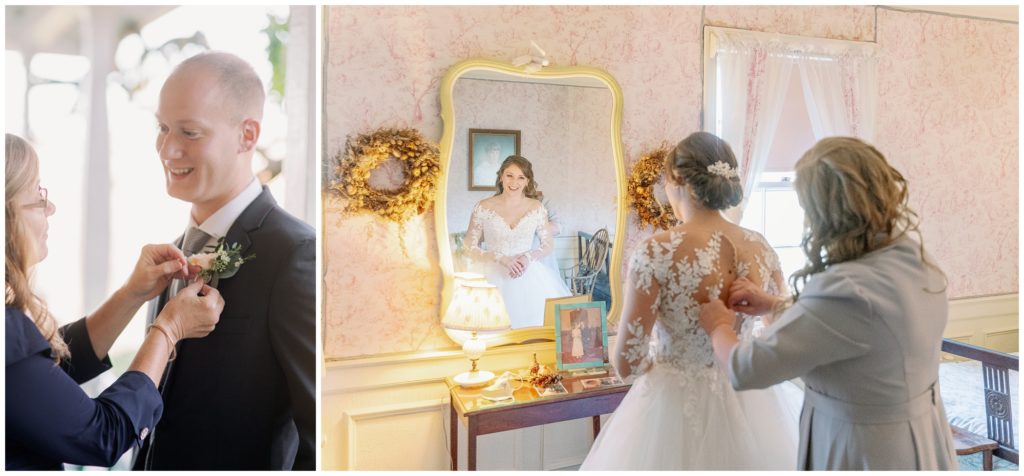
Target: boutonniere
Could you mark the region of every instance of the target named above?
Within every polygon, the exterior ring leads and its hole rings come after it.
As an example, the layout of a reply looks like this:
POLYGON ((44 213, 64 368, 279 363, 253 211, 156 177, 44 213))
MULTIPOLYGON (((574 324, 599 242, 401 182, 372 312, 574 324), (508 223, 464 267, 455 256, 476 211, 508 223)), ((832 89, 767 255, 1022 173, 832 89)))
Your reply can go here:
POLYGON ((194 254, 188 258, 188 264, 200 267, 198 276, 208 283, 221 279, 226 279, 235 275, 243 263, 255 258, 255 253, 242 258, 239 242, 227 245, 224 237, 220 237, 212 252, 194 254))

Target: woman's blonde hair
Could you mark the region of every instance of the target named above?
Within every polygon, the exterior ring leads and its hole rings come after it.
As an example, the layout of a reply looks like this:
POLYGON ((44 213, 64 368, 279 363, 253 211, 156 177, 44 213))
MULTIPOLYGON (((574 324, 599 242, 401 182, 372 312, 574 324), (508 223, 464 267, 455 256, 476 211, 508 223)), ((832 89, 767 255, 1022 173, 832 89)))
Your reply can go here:
POLYGON ((499 195, 503 193, 504 189, 501 180, 502 173, 511 165, 516 165, 523 173, 528 180, 528 184, 524 189, 524 196, 539 200, 543 200, 543 193, 538 190, 538 184, 534 179, 534 175, 531 162, 524 157, 516 155, 510 155, 502 162, 497 173, 496 183, 497 191, 494 195, 499 195))
POLYGON ((805 283, 813 275, 839 263, 852 260, 889 245, 911 232, 917 233, 922 262, 935 269, 939 269, 925 259, 923 239, 920 232, 918 215, 908 207, 909 196, 907 182, 900 172, 893 168, 875 147, 854 137, 829 137, 819 141, 800 158, 796 165, 796 177, 794 187, 805 213, 805 230, 801 245, 809 261, 807 265, 793 274, 790 281, 795 293, 799 294, 798 284, 805 283))
POLYGON ((6 133, 5 142, 6 166, 6 243, 6 278, 5 305, 19 309, 32 319, 42 335, 50 344, 55 363, 70 356, 68 348, 62 337, 56 319, 48 312, 45 302, 32 291, 30 284, 30 266, 36 262, 34 240, 25 230, 22 215, 24 208, 14 199, 19 193, 35 184, 39 174, 38 159, 34 150, 23 138, 6 133))

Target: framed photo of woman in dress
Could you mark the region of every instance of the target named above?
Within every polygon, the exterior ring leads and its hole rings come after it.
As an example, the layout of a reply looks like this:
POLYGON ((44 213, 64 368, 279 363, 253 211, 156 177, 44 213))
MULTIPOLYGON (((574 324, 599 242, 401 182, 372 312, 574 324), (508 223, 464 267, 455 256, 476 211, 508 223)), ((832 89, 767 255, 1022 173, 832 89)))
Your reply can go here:
POLYGON ((469 128, 468 135, 469 191, 498 191, 495 184, 499 167, 506 158, 511 155, 520 155, 520 130, 475 129, 469 128))
POLYGON ((556 348, 556 366, 558 370, 566 370, 604 366, 608 362, 606 316, 606 303, 601 301, 583 303, 567 304, 557 304, 555 310, 556 348))

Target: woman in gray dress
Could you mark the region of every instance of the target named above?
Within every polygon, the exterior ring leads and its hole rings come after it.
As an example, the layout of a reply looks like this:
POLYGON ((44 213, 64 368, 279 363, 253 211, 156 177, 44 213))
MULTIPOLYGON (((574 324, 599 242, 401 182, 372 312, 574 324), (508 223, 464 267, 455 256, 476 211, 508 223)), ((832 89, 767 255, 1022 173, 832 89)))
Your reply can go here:
POLYGON ((717 361, 724 365, 735 389, 762 388, 800 376, 806 385, 800 428, 798 469, 882 470, 899 469, 938 470, 957 469, 952 437, 938 388, 938 369, 942 336, 948 317, 944 275, 923 250, 916 214, 908 208, 907 182, 874 147, 856 138, 833 137, 821 140, 798 160, 794 185, 805 214, 806 228, 802 245, 810 262, 790 278, 796 294, 791 300, 773 297, 740 278, 730 287, 729 309, 718 299, 703 306, 700 318, 704 331, 710 336, 717 361), (782 314, 760 339, 739 342, 733 330, 736 310, 750 315, 782 314), (910 238, 909 232, 917 233, 919 242, 910 238))

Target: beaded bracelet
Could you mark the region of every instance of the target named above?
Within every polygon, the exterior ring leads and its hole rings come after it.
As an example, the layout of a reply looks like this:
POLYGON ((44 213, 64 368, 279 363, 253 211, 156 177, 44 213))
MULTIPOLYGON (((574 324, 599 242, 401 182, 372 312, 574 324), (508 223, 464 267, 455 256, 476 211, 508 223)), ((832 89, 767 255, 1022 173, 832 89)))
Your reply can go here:
POLYGON ((162 333, 170 346, 171 354, 168 360, 169 362, 175 360, 176 356, 176 348, 174 342, 170 336, 169 332, 160 325, 156 323, 152 323, 148 329, 156 329, 162 333))

